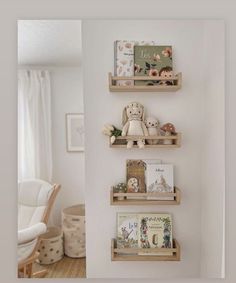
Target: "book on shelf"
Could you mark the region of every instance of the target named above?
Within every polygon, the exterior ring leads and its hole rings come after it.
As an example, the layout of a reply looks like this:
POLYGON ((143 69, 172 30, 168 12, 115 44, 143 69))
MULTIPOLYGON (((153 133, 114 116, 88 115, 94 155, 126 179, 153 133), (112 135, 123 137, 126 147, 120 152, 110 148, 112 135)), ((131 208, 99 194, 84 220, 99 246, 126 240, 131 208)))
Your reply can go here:
MULTIPOLYGON (((172 54, 172 46, 160 46, 156 45, 152 46, 142 46, 134 45, 134 76, 154 76, 163 78, 167 79, 173 77, 172 54)), ((135 85, 173 85, 173 80, 158 80, 158 77, 157 80, 150 80, 145 81, 141 80, 135 81, 135 85)))
MULTIPOLYGON (((174 191, 174 169, 173 164, 151 163, 147 161, 145 163, 145 169, 146 189, 147 193, 173 193, 174 191)), ((148 195, 147 198, 149 200, 174 200, 174 196, 162 197, 152 196, 148 195)))
MULTIPOLYGON (((121 213, 117 213, 117 249, 128 248, 135 248, 146 249, 142 252, 133 252, 142 255, 173 255, 173 252, 167 250, 161 251, 155 251, 155 249, 163 248, 167 249, 173 247, 172 226, 172 218, 170 214, 164 213, 121 213)), ((132 252, 128 253, 132 255, 132 252)))
POLYGON ((158 248, 173 248, 172 229, 172 219, 170 214, 148 213, 143 213, 138 215, 138 225, 139 229, 138 238, 138 244, 139 248, 146 248, 145 252, 139 252, 139 255, 173 255, 173 252, 167 251, 158 251, 155 253, 151 253, 147 250, 150 249, 153 251, 158 248))
MULTIPOLYGON (((114 43, 114 74, 116 76, 134 76, 134 46, 137 45, 146 45, 146 46, 155 44, 154 41, 144 41, 124 40, 116 40, 114 43)), ((118 80, 115 85, 124 86, 130 86, 134 85, 134 81, 127 78, 127 80, 118 80)))
POLYGON ((127 193, 133 193, 133 196, 127 197, 127 199, 145 199, 145 195, 144 197, 139 196, 135 196, 135 193, 144 193, 146 192, 145 175, 145 169, 146 163, 142 160, 127 160, 126 163, 126 173, 127 189, 127 193))
POLYGON ((135 213, 117 213, 117 248, 137 248, 138 246, 138 215, 135 213))

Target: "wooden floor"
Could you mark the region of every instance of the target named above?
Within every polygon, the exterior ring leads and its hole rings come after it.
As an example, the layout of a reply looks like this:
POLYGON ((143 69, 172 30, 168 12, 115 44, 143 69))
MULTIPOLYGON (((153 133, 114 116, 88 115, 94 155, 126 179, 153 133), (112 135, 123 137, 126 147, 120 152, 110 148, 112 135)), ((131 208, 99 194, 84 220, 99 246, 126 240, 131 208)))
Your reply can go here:
POLYGON ((45 269, 47 269, 48 273, 47 274, 44 278, 86 278, 86 259, 84 258, 72 258, 65 256, 64 257, 64 258, 57 262, 53 264, 47 265, 42 265, 35 263, 33 269, 33 271, 37 271, 45 269))

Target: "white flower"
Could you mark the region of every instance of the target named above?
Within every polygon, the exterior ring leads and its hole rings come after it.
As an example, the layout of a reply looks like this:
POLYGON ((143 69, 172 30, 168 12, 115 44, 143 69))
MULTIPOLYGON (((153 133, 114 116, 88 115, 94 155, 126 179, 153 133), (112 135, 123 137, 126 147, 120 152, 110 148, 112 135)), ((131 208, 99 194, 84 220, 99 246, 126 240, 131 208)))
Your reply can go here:
POLYGON ((112 144, 115 142, 116 138, 114 135, 113 136, 112 135, 110 139, 111 143, 112 144))
POLYGON ((110 124, 106 124, 105 127, 106 128, 111 131, 115 130, 114 129, 114 127, 110 124))
POLYGON ((104 127, 102 130, 102 132, 104 135, 111 136, 111 131, 104 127))

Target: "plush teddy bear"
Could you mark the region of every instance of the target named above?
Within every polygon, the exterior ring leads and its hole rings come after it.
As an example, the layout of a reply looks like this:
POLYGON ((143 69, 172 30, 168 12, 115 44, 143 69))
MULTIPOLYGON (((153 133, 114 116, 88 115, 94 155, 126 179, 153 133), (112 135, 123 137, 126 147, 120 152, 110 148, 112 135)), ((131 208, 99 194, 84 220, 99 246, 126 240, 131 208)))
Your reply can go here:
MULTIPOLYGON (((152 116, 151 118, 151 116, 146 118, 145 124, 147 128, 149 136, 156 136, 160 135, 160 127, 159 129, 160 125, 159 120, 152 116)), ((146 140, 149 145, 151 145, 158 144, 159 140, 156 140, 148 139, 146 140)))
MULTIPOLYGON (((123 119, 122 124, 123 122, 122 136, 148 136, 148 131, 145 125, 144 120, 144 106, 137 102, 132 102, 124 108, 123 113, 123 119)), ((137 144, 139 148, 143 148, 145 145, 145 140, 143 139, 133 139, 135 140, 130 139, 128 140, 127 141, 127 148, 132 148, 134 141, 137 141, 137 144)))

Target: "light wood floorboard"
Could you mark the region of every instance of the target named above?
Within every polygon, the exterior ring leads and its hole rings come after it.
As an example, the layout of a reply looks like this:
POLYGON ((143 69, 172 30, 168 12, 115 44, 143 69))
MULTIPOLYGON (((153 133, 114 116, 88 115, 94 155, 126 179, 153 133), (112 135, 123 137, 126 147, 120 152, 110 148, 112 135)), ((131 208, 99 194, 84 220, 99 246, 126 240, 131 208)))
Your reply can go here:
POLYGON ((64 258, 57 262, 49 265, 41 265, 37 263, 34 263, 33 270, 34 271, 39 271, 45 269, 48 271, 45 277, 43 278, 86 278, 86 259, 84 258, 72 258, 65 256, 64 257, 64 258))

